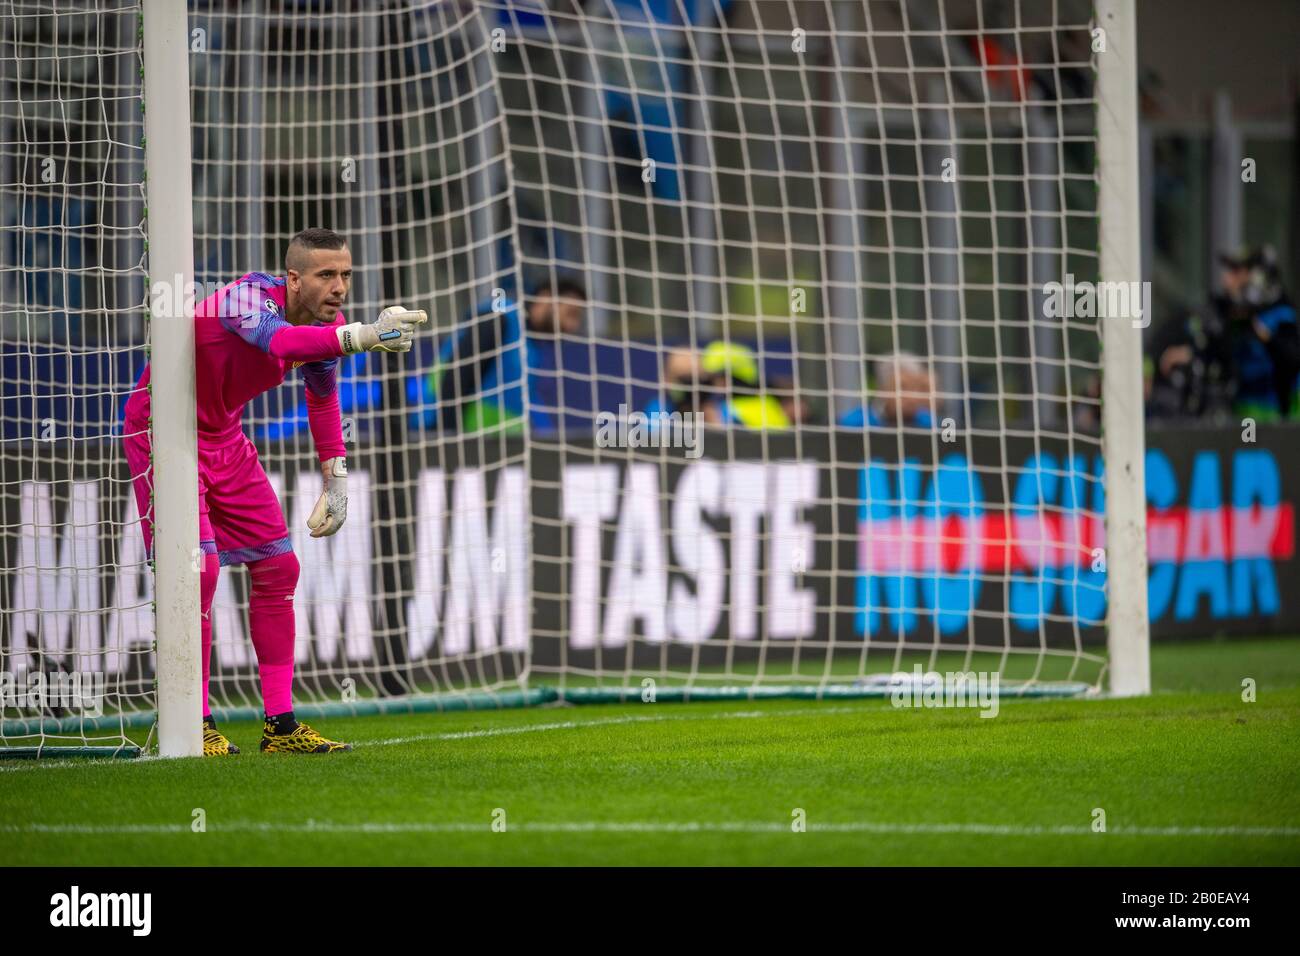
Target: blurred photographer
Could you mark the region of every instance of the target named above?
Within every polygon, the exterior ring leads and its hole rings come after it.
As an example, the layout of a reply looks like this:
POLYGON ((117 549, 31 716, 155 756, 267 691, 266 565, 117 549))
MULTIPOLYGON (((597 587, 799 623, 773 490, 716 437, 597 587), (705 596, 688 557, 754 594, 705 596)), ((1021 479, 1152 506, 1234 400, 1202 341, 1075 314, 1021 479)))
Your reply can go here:
POLYGON ((1289 418, 1293 415, 1300 362, 1300 339, 1295 308, 1284 292, 1273 247, 1267 245, 1251 254, 1238 267, 1244 266, 1247 273, 1234 302, 1240 306, 1233 314, 1234 359, 1236 370, 1235 414, 1265 421, 1289 418))
POLYGON ((1271 421, 1291 415, 1300 363, 1300 349, 1295 310, 1284 293, 1271 246, 1220 255, 1222 292, 1211 295, 1208 309, 1166 326, 1153 347, 1156 358, 1149 406, 1153 415, 1179 417, 1206 417, 1249 416, 1259 421, 1271 421))

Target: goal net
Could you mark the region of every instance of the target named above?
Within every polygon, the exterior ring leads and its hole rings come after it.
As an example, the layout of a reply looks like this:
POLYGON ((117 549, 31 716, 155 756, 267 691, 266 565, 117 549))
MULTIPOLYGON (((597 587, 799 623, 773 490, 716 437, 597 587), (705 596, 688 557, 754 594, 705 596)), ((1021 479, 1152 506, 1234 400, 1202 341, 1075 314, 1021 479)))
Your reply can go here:
MULTIPOLYGON (((248 406, 244 424, 280 497, 299 561, 295 698, 299 713, 502 705, 536 700, 883 693, 903 673, 988 672, 1014 693, 1076 693, 1106 686, 1108 597, 1120 566, 1145 578, 1144 555, 1106 547, 1107 524, 1143 521, 1107 506, 1101 422, 1119 403, 1131 421, 1118 453, 1141 447, 1141 396, 1132 378, 1107 375, 1105 340, 1133 351, 1142 314, 1131 256, 1100 281, 1114 222, 1102 222, 1108 163, 1100 136, 1130 104, 1103 102, 1108 27, 1076 0, 604 0, 597 2, 190 3, 191 128, 167 143, 142 141, 145 89, 142 49, 151 42, 139 3, 89 0, 59 6, 16 0, 0 21, 5 239, 0 244, 0 670, 6 677, 0 745, 146 744, 155 710, 153 575, 122 450, 122 407, 145 364, 159 296, 201 298, 247 272, 281 273, 290 236, 323 225, 346 236, 356 265, 348 321, 370 321, 387 304, 425 309, 434 320, 409 355, 357 355, 340 365, 340 397, 350 473, 348 522, 334 538, 310 539, 305 521, 321 488, 300 374, 248 406), (145 152, 190 146, 193 172, 194 287, 152 273, 149 224, 168 210, 145 207, 145 152)), ((223 566, 213 609, 212 706, 219 717, 260 714, 256 656, 247 632, 248 569, 223 566)), ((1145 642, 1144 613, 1126 641, 1145 642)))

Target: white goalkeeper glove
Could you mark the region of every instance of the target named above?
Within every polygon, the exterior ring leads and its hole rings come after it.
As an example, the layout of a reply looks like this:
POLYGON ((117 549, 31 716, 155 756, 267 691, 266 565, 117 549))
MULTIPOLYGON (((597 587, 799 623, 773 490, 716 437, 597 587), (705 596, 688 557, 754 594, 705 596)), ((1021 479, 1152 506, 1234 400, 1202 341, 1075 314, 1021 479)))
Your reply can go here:
POLYGON ((401 306, 385 308, 374 324, 352 323, 336 329, 343 354, 347 355, 378 350, 393 352, 408 352, 411 348, 415 327, 427 321, 427 314, 421 310, 408 310, 401 306))
POLYGON ((321 494, 307 521, 312 537, 317 538, 333 535, 340 529, 346 519, 347 507, 347 473, 345 459, 341 457, 335 457, 322 462, 322 472, 324 476, 324 486, 321 494))

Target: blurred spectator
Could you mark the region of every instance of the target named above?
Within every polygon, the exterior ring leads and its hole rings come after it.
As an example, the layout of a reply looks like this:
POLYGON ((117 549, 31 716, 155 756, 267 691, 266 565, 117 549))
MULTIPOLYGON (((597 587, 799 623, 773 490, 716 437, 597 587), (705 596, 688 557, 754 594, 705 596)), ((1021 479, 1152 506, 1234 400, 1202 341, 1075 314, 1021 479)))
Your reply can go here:
POLYGON ((706 396, 701 409, 706 422, 739 426, 753 430, 791 428, 790 418, 777 398, 764 392, 758 362, 752 350, 743 345, 718 341, 711 343, 705 350, 701 359, 701 370, 707 383, 706 396))
POLYGON ((670 350, 664 364, 661 395, 651 400, 644 411, 653 419, 661 413, 690 412, 697 410, 699 403, 697 389, 703 377, 699 356, 693 348, 681 347, 670 350))
POLYGON ((1234 354, 1237 377, 1234 411, 1236 415, 1253 417, 1261 421, 1290 417, 1295 404, 1297 376, 1300 371, 1300 336, 1298 332, 1296 311, 1283 289, 1275 252, 1271 246, 1264 246, 1247 260, 1248 275, 1239 293, 1244 308, 1238 322, 1234 354))
POLYGON ((1152 350, 1157 357, 1152 373, 1150 412, 1155 416, 1224 417, 1231 408, 1232 414, 1267 421, 1289 416, 1293 405, 1300 362, 1300 349, 1295 310, 1283 290, 1273 249, 1266 247, 1221 254, 1223 292, 1211 295, 1205 315, 1193 313, 1166 326, 1156 338, 1152 350))
POLYGON ((518 302, 507 297, 495 310, 492 303, 481 303, 471 320, 443 341, 434 370, 418 382, 424 410, 415 414, 419 425, 471 432, 485 427, 503 425, 513 431, 523 429, 524 389, 528 388, 529 425, 536 430, 552 430, 552 416, 543 410, 535 392, 534 374, 542 367, 546 339, 575 334, 581 329, 586 300, 585 288, 573 278, 558 277, 538 287, 527 299, 522 315, 518 302))
POLYGON ((711 342, 701 356, 689 349, 674 349, 663 369, 669 401, 654 400, 646 410, 647 414, 662 411, 699 412, 707 423, 718 425, 739 425, 743 428, 790 428, 790 418, 775 396, 764 393, 758 361, 750 347, 731 342, 711 342))
POLYGON ((751 349, 741 344, 713 342, 701 354, 687 347, 672 349, 665 362, 663 396, 650 401, 644 412, 653 419, 659 413, 698 412, 706 423, 737 425, 754 429, 791 427, 791 419, 782 401, 763 393, 758 362, 751 349))
POLYGON ((875 363, 875 386, 868 391, 874 398, 842 415, 839 420, 839 425, 852 428, 909 426, 919 428, 932 428, 933 418, 930 408, 935 389, 934 379, 926 363, 912 353, 901 351, 875 363))
POLYGON ((772 381, 771 390, 779 402, 786 415, 793 425, 805 424, 811 422, 813 418, 813 411, 812 406, 808 400, 798 392, 793 378, 789 376, 780 376, 772 381))
POLYGON ((614 168, 620 175, 622 188, 641 195, 648 185, 641 177, 643 160, 652 159, 657 173, 649 182, 649 189, 662 200, 681 200, 684 187, 681 174, 684 158, 677 153, 684 140, 676 131, 689 128, 691 108, 686 96, 692 92, 694 75, 689 66, 693 53, 686 40, 692 26, 711 28, 725 15, 733 0, 604 0, 601 15, 617 21, 617 35, 629 54, 631 63, 639 66, 633 75, 620 68, 606 68, 602 73, 600 88, 604 90, 604 111, 610 143, 619 159, 614 168))
MULTIPOLYGON (((1151 351, 1156 357, 1154 362, 1144 363, 1144 372, 1148 374, 1147 397, 1149 414, 1159 417, 1224 418, 1230 410, 1233 387, 1232 343, 1229 333, 1232 323, 1232 314, 1236 308, 1226 296, 1213 295, 1205 312, 1194 311, 1164 324, 1155 337, 1151 351)), ((1225 289, 1237 281, 1235 268, 1227 268, 1223 273, 1225 289)))

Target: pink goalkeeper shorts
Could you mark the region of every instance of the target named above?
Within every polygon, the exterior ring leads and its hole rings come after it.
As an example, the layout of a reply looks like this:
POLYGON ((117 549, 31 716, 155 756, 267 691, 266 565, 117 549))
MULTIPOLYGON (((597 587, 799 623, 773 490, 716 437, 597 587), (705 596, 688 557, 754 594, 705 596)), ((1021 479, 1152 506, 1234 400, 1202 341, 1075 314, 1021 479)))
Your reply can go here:
MULTIPOLYGON (((281 506, 260 463, 255 446, 241 433, 237 439, 218 447, 207 446, 200 441, 198 448, 198 492, 200 547, 203 552, 218 554, 221 566, 249 563, 292 551, 292 546, 281 506)), ((146 424, 142 426, 127 420, 124 452, 131 471, 146 549, 152 557, 152 475, 150 437, 146 424)))

